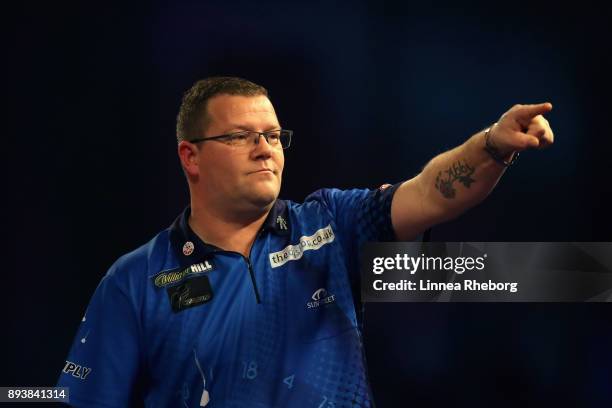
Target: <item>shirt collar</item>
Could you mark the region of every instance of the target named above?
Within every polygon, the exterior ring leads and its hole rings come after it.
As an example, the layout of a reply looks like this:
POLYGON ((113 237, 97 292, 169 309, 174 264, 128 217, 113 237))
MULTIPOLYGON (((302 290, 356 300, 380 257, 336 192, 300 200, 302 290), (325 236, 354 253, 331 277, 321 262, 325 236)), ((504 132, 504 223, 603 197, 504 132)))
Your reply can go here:
POLYGON ((263 224, 262 229, 263 231, 268 230, 272 231, 278 235, 288 235, 290 231, 290 226, 288 214, 288 208, 287 201, 278 199, 275 203, 263 224))
MULTIPOLYGON (((183 212, 177 217, 170 227, 170 241, 173 249, 180 260, 181 265, 191 264, 205 258, 211 257, 215 253, 223 250, 201 240, 190 227, 188 222, 191 211, 190 206, 187 206, 183 212)), ((290 226, 288 214, 288 206, 286 201, 277 199, 264 222, 261 231, 270 231, 280 236, 288 235, 290 231, 290 226)))

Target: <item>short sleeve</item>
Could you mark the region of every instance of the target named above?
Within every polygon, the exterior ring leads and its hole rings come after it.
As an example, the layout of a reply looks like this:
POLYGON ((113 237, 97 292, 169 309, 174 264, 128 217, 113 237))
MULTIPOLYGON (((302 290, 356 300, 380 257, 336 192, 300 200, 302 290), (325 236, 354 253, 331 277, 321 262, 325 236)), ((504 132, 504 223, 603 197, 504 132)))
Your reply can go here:
POLYGON ((93 294, 59 378, 58 386, 69 387, 70 405, 78 407, 125 407, 131 405, 131 400, 134 396, 142 361, 141 355, 139 322, 133 304, 126 291, 122 289, 116 279, 116 270, 113 266, 102 280, 93 294))
POLYGON ((359 252, 364 243, 371 241, 395 241, 396 239, 391 219, 391 205, 395 192, 401 183, 393 185, 384 185, 376 190, 358 189, 347 190, 331 189, 318 190, 306 199, 322 201, 334 221, 336 228, 335 234, 340 237, 345 253, 351 279, 358 275, 358 266, 359 252))
POLYGON ((354 243, 359 247, 368 241, 396 241, 391 219, 391 205, 394 194, 401 183, 393 185, 385 185, 375 190, 357 189, 350 190, 328 189, 320 190, 312 195, 320 194, 336 223, 340 234, 346 239, 354 243))

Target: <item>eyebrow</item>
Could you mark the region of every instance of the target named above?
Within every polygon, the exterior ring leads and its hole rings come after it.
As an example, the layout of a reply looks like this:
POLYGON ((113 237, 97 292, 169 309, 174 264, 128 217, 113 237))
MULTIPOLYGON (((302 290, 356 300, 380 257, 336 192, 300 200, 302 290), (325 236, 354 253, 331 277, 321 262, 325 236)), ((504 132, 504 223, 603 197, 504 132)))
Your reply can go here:
MULTIPOLYGON (((235 131, 233 130, 242 131, 253 131, 255 130, 250 127, 241 125, 231 127, 231 129, 224 133, 232 133, 235 131)), ((265 132, 273 130, 281 129, 280 123, 278 126, 267 126, 264 131, 265 132)))

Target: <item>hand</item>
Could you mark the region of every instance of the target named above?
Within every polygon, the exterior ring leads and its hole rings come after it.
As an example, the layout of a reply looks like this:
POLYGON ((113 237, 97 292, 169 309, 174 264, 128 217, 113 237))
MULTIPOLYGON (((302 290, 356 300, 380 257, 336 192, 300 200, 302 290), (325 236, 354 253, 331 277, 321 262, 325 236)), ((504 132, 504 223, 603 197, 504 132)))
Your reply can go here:
POLYGON ((514 106, 503 115, 490 131, 489 138, 490 143, 504 156, 514 152, 519 152, 527 149, 534 148, 540 149, 550 146, 554 141, 554 134, 548 122, 542 115, 552 110, 552 103, 547 103, 528 105, 522 105, 518 104, 514 106))

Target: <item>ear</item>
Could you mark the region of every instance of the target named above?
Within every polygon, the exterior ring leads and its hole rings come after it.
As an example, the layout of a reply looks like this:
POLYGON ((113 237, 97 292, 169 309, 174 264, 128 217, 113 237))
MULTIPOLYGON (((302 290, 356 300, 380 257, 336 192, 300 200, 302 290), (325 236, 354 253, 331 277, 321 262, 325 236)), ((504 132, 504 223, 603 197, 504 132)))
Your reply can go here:
POLYGON ((199 162, 200 158, 199 151, 198 147, 194 144, 187 141, 181 141, 178 146, 178 155, 182 166, 186 174, 190 176, 194 177, 199 175, 199 162))

